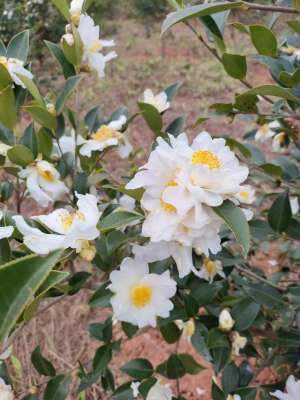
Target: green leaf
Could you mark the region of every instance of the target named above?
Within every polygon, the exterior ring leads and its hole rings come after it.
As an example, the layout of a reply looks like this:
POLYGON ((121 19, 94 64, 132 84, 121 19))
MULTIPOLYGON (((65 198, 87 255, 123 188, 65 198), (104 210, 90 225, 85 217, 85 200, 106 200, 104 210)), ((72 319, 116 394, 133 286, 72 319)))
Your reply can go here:
POLYGON ((112 292, 110 292, 107 288, 108 285, 105 283, 98 288, 93 295, 90 300, 89 303, 91 306, 105 308, 110 306, 110 299, 112 296, 112 292))
POLYGON ((72 32, 74 40, 74 44, 70 45, 65 41, 64 37, 62 41, 62 46, 64 54, 67 59, 72 65, 76 65, 77 66, 81 64, 83 52, 83 43, 79 34, 77 30, 73 24, 72 27, 72 32))
POLYGON ((21 144, 25 146, 31 150, 34 158, 36 158, 38 153, 38 149, 37 138, 36 133, 34 128, 34 124, 32 121, 26 128, 24 132, 23 136, 20 141, 20 145, 21 144))
POLYGON ((12 80, 10 75, 6 67, 2 64, 0 64, 0 88, 1 90, 6 88, 8 86, 12 84, 12 80))
POLYGON ((57 376, 50 380, 47 385, 44 394, 44 400, 64 400, 68 397, 70 382, 71 384, 71 377, 68 375, 57 375, 57 376))
POLYGON ((256 318, 260 310, 260 305, 250 299, 247 298, 242 300, 234 306, 231 312, 232 316, 235 321, 235 324, 234 329, 238 331, 243 331, 249 328, 252 324, 256 318))
POLYGON ((40 153, 44 155, 45 157, 49 157, 50 156, 52 152, 53 144, 52 137, 50 131, 45 128, 42 128, 38 130, 37 135, 38 149, 38 153, 40 153))
POLYGON ((299 221, 295 219, 291 219, 288 227, 285 231, 287 235, 295 240, 300 240, 300 223, 299 221))
POLYGON ((299 36, 300 34, 300 21, 296 20, 291 20, 293 21, 287 21, 287 23, 299 36))
POLYGON ((162 117, 158 110, 152 105, 147 103, 139 102, 138 105, 147 124, 152 131, 158 136, 161 134, 162 126, 163 126, 162 117))
POLYGON ((250 297, 256 302, 260 304, 265 305, 272 308, 278 306, 278 305, 283 303, 281 299, 281 295, 276 289, 266 285, 262 284, 248 284, 247 291, 250 297))
POLYGON ((292 214, 288 192, 282 193, 276 198, 271 207, 268 214, 268 221, 272 229, 277 232, 281 232, 285 230, 288 226, 292 217, 292 214))
POLYGON ((170 134, 176 137, 181 133, 183 132, 185 123, 186 121, 186 115, 183 115, 173 120, 166 129, 165 131, 170 134))
POLYGON ((15 58, 20 60, 26 63, 27 61, 29 50, 29 30, 25 30, 25 31, 19 33, 14 36, 9 43, 7 47, 7 57, 10 58, 15 58))
POLYGON ((93 368, 94 372, 99 372, 104 370, 107 366, 111 360, 112 356, 112 350, 110 345, 104 345, 99 348, 96 352, 93 361, 93 368))
POLYGON ((268 96, 272 96, 277 97, 291 101, 298 103, 300 103, 300 99, 295 96, 287 89, 282 88, 278 86, 272 85, 261 85, 247 91, 236 97, 236 100, 239 101, 243 98, 250 95, 263 96, 263 95, 268 96))
POLYGON ((222 348, 229 348, 229 342, 227 336, 221 332, 218 328, 214 328, 210 330, 208 334, 207 344, 209 349, 222 348))
POLYGON ((31 150, 27 147, 22 144, 17 144, 10 149, 8 150, 7 155, 11 162, 18 165, 22 166, 26 166, 33 162, 35 158, 31 150))
POLYGON ((61 251, 57 251, 46 257, 42 257, 35 255, 31 255, 17 259, 0 267, 0 342, 2 342, 8 335, 25 308, 27 304, 31 301, 33 295, 48 276, 50 272, 59 260, 61 255, 61 251))
POLYGON ((131 390, 131 382, 128 382, 118 387, 115 391, 112 396, 112 400, 134 400, 132 388, 131 390))
POLYGON ((241 7, 243 3, 238 1, 236 2, 221 2, 213 4, 202 4, 194 6, 187 7, 182 10, 170 13, 167 17, 163 23, 161 33, 163 34, 170 28, 176 24, 187 20, 193 18, 209 15, 228 10, 241 7))
POLYGON ((230 201, 226 200, 221 206, 213 208, 214 212, 219 216, 233 233, 237 241, 242 245, 243 251, 244 256, 246 256, 249 250, 250 244, 250 237, 249 226, 245 217, 245 216, 241 210, 230 201))
POLYGON ((62 68, 63 74, 66 79, 72 76, 76 75, 76 72, 73 65, 67 60, 64 54, 64 53, 60 47, 54 43, 47 41, 44 42, 54 57, 58 62, 62 68))
POLYGON ((249 26, 250 31, 250 35, 252 42, 259 54, 263 54, 261 55, 276 57, 277 53, 277 40, 275 36, 272 31, 265 26, 256 24, 249 26))
POLYGON ((160 331, 163 337, 166 342, 172 344, 172 343, 176 343, 180 337, 182 332, 174 322, 170 322, 170 323, 160 326, 160 331))
POLYGON ((76 87, 81 79, 80 75, 76 75, 67 79, 65 83, 64 87, 62 91, 58 97, 56 103, 56 109, 57 113, 61 113, 65 104, 72 92, 76 87))
POLYGON ((55 115, 51 113, 45 108, 41 106, 38 102, 34 101, 28 105, 23 107, 24 111, 30 113, 33 119, 46 128, 51 129, 55 129, 57 125, 56 115, 55 115))
POLYGON ((89 333, 98 340, 105 342, 110 342, 112 338, 112 320, 110 316, 104 323, 96 323, 89 325, 89 333))
POLYGON ((68 1, 66 0, 52 0, 52 2, 57 8, 67 21, 69 21, 71 17, 70 15, 69 8, 70 7, 68 1))
POLYGON ((178 356, 182 363, 184 367, 186 373, 189 374, 195 375, 205 369, 205 368, 195 361, 195 359, 189 354, 179 354, 178 356))
POLYGON ((33 352, 31 356, 31 361, 35 368, 39 374, 52 377, 55 376, 56 371, 51 362, 44 358, 41 353, 39 345, 33 352))
POLYGON ((280 72, 279 78, 281 82, 282 82, 287 86, 291 88, 295 86, 300 83, 300 68, 298 68, 292 73, 291 74, 285 71, 280 72))
POLYGON ((0 56, 6 56, 6 49, 5 45, 1 39, 0 40, 0 56))
POLYGON ((234 392, 238 386, 239 380, 239 371, 235 364, 233 362, 225 366, 222 376, 222 383, 223 389, 226 394, 229 394, 234 392))
POLYGON ((179 81, 167 87, 164 91, 166 93, 168 102, 171 102, 174 98, 177 95, 178 91, 182 85, 182 82, 179 81))
POLYGON ((212 381, 212 400, 225 400, 227 396, 226 397, 222 390, 218 387, 214 381, 212 381))
POLYGON ((138 358, 130 361, 123 366, 121 367, 121 371, 127 374, 133 378, 139 380, 146 379, 151 377, 154 371, 152 364, 146 359, 140 358, 138 358))
POLYGON ((133 337, 138 330, 139 328, 136 326, 127 322, 121 322, 122 328, 127 337, 130 339, 133 337))
POLYGON ((0 122, 8 128, 12 130, 14 130, 14 128, 17 122, 16 106, 15 101, 15 97, 12 86, 10 85, 0 91, 0 122))
POLYGON ((181 360, 177 354, 171 354, 166 364, 166 369, 167 375, 169 379, 176 379, 180 378, 185 375, 186 371, 184 365, 181 360))
POLYGON ((247 72, 247 66, 246 57, 241 55, 234 54, 224 53, 222 57, 222 59, 223 65, 227 73, 232 77, 236 79, 242 79, 246 76, 247 72))
POLYGON ((131 223, 132 222, 137 222, 144 218, 143 217, 142 215, 134 212, 120 211, 115 211, 110 214, 102 219, 99 224, 101 231, 107 231, 125 226, 131 223))
POLYGON ((21 80, 27 89, 36 101, 43 107, 45 106, 45 104, 44 100, 39 91, 39 90, 33 80, 23 75, 17 74, 19 79, 21 80))

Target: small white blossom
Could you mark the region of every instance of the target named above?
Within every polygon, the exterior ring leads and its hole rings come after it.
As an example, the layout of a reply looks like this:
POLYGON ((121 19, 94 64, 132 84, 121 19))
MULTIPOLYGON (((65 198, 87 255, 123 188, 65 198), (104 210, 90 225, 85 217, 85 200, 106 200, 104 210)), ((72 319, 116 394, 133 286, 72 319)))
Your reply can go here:
POLYGON ((114 271, 110 274, 111 285, 108 287, 114 294, 110 300, 114 313, 118 320, 128 322, 142 328, 149 325, 155 327, 157 323, 156 318, 159 317, 167 318, 174 306, 170 299, 176 292, 176 282, 170 278, 170 274, 167 270, 161 275, 149 273, 149 269, 148 264, 140 259, 126 258, 121 262, 120 270, 114 271))
POLYGON ((162 385, 158 380, 151 388, 147 395, 146 400, 172 400, 172 396, 173 396, 171 389, 166 385, 162 385))
POLYGON ((93 248, 87 248, 87 242, 96 239, 100 234, 97 224, 101 215, 97 206, 97 198, 89 194, 83 195, 77 194, 77 210, 69 211, 65 209, 58 209, 47 215, 43 215, 32 217, 33 220, 37 221, 54 233, 45 233, 37 228, 34 228, 27 224, 22 216, 13 216, 17 228, 24 237, 24 244, 32 251, 38 254, 47 254, 52 251, 59 249, 73 248, 78 253, 85 250, 90 252, 85 254, 92 254, 93 248))
POLYGON ((142 102, 149 104, 156 108, 160 113, 162 113, 167 110, 170 106, 167 95, 164 91, 156 95, 155 96, 151 89, 146 89, 144 93, 142 98, 142 102))
POLYGON ((296 381, 294 376, 292 374, 288 379, 286 383, 286 393, 281 392, 283 391, 278 390, 272 393, 270 393, 270 395, 275 397, 280 400, 299 400, 300 386, 300 380, 296 381))
POLYGON ((256 193, 254 188, 250 185, 242 185, 239 190, 235 197, 239 202, 246 204, 253 204, 256 199, 255 193, 256 193))
POLYGON ((264 142, 269 139, 276 135, 276 133, 275 129, 277 129, 281 127, 280 123, 278 121, 274 121, 270 123, 266 123, 261 126, 260 127, 257 131, 255 135, 255 140, 257 141, 264 142))
POLYGON ((69 33, 67 33, 62 36, 62 40, 66 42, 69 47, 73 46, 75 42, 73 34, 69 33))
POLYGON ((83 53, 83 62, 86 62, 92 69, 96 70, 99 78, 103 78, 105 76, 104 72, 106 63, 113 59, 117 57, 116 51, 112 51, 104 55, 101 52, 104 47, 110 47, 114 46, 114 40, 99 40, 100 32, 100 27, 96 25, 92 18, 86 15, 81 15, 78 28, 78 31, 84 46, 83 53))
POLYGON ((292 215, 296 215, 299 211, 299 204, 298 197, 296 196, 292 196, 289 198, 291 210, 292 211, 292 215))
POLYGON ((225 332, 229 332, 233 327, 235 323, 228 309, 223 309, 219 316, 219 329, 225 332))
POLYGON ((110 122, 106 125, 102 125, 96 132, 90 134, 88 139, 84 141, 79 151, 82 156, 90 157, 93 151, 102 151, 106 148, 112 146, 118 146, 119 154, 121 158, 126 158, 132 150, 132 146, 127 139, 126 134, 118 132, 126 125, 127 119, 123 114, 116 120, 110 122))
POLYGON ((33 76, 31 72, 24 68, 24 62, 18 59, 14 58, 9 58, 2 56, 0 56, 0 64, 2 64, 7 70, 11 77, 11 78, 15 84, 20 86, 24 88, 26 88, 22 81, 21 80, 18 75, 24 76, 25 77, 31 80, 33 79, 33 76))
POLYGON ((273 139, 272 144, 272 148, 274 152, 281 152, 284 147, 284 145, 286 141, 286 136, 285 132, 281 132, 277 134, 276 134, 273 139))
POLYGON ((192 318, 187 321, 186 322, 182 320, 175 320, 175 323, 179 329, 183 332, 183 336, 189 341, 190 341, 192 336, 194 335, 196 328, 195 322, 192 318))
POLYGON ((247 342, 247 338, 242 336, 236 331, 235 331, 231 333, 232 349, 232 354, 235 356, 239 356, 240 354, 240 350, 241 350, 246 346, 247 342))
POLYGON ((70 4, 70 8, 69 10, 72 20, 76 23, 78 23, 80 16, 81 15, 84 2, 84 0, 72 0, 70 4))
POLYGON ((39 204, 43 207, 45 207, 57 200, 61 198, 64 194, 68 193, 68 189, 62 181, 60 181, 60 176, 59 172, 55 169, 53 165, 46 161, 42 160, 38 160, 19 172, 19 177, 26 180, 26 185, 29 192, 32 198, 39 204))
POLYGON ((208 281, 211 283, 215 277, 216 276, 218 275, 224 278, 226 277, 224 271, 223 273, 223 269, 221 261, 217 260, 212 260, 206 257, 203 262, 203 264, 199 273, 199 277, 208 281))
POLYGON ((133 397, 135 398, 139 396, 139 390, 138 390, 141 383, 142 382, 132 382, 130 388, 131 386, 131 388, 133 392, 133 397))
POLYGON ((14 395, 12 389, 10 385, 6 385, 5 381, 1 378, 0 379, 0 399, 3 400, 12 400, 14 399, 14 395))

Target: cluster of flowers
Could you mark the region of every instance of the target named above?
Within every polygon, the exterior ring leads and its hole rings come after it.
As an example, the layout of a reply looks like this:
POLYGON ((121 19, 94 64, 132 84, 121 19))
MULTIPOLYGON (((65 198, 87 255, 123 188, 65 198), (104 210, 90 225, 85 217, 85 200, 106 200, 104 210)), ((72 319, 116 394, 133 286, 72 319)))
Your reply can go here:
POLYGON ((269 140, 270 139, 272 139, 272 148, 274 152, 281 152, 284 148, 286 145, 287 141, 287 137, 286 133, 282 130, 282 127, 279 121, 275 120, 275 121, 261 125, 255 134, 255 140, 261 143, 263 143, 269 140))

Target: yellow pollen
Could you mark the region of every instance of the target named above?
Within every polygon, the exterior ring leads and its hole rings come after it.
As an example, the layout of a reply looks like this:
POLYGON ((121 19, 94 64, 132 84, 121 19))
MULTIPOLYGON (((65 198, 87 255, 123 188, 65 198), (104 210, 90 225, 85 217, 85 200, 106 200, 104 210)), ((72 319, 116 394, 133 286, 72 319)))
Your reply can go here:
POLYGON ((259 129, 259 130, 262 135, 266 135, 269 131, 269 128, 268 124, 266 124, 262 125, 259 129))
POLYGON ((213 153, 209 151, 205 150, 201 150, 193 153, 192 158, 192 164, 195 165, 201 165, 199 164, 205 165, 209 167, 209 169, 215 169, 219 168, 221 164, 219 158, 213 153))
POLYGON ((52 171, 46 170, 44 170, 40 168, 38 168, 38 172, 40 176, 44 179, 49 182, 54 182, 55 178, 51 172, 52 171))
POLYGON ((143 308, 148 305, 151 301, 153 295, 153 291, 151 287, 144 285, 135 285, 131 290, 131 300, 133 305, 138 308, 143 308))
POLYGON ((97 52, 101 51, 103 47, 100 41, 98 40, 96 40, 88 50, 90 52, 97 52))
POLYGON ((171 180, 167 183, 167 187, 174 187, 178 186, 177 182, 175 180, 171 180))
POLYGON ((74 220, 75 216, 75 214, 69 214, 62 217, 62 223, 64 231, 67 232, 71 226, 74 220))
POLYGON ((77 211, 75 214, 78 218, 79 219, 82 221, 84 221, 86 219, 84 213, 80 211, 77 211))
POLYGON ((194 320, 193 319, 189 319, 191 320, 187 321, 186 326, 186 333, 188 337, 192 337, 195 332, 196 329, 194 320))
POLYGON ((215 262, 209 259, 205 259, 204 262, 205 270, 206 268, 207 272, 210 276, 215 274, 216 272, 216 266, 215 262))
POLYGON ((121 135, 119 132, 113 130, 113 129, 106 125, 103 125, 98 131, 92 134, 91 133, 91 138, 97 141, 101 141, 100 142, 115 138, 119 139, 121 135))
POLYGON ((240 192, 240 197, 244 200, 248 200, 249 198, 249 192, 245 191, 241 191, 243 192, 240 192))
POLYGON ((176 213, 177 209, 176 207, 171 204, 166 202, 161 199, 160 200, 160 204, 162 209, 168 213, 176 213))

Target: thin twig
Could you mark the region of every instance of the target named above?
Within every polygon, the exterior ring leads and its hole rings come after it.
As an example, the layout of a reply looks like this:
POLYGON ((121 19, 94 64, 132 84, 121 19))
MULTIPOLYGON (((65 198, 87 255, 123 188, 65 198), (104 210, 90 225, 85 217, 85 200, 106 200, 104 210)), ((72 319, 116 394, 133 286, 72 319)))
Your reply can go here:
POLYGON ((242 266, 238 265, 236 265, 235 268, 246 275, 247 275, 269 286, 282 292, 285 292, 286 290, 286 289, 269 281, 266 279, 255 273, 251 270, 242 266))
POLYGON ((300 9, 291 8, 291 7, 274 6, 261 4, 245 2, 244 0, 243 5, 244 5, 249 9, 265 11, 270 12, 286 13, 291 14, 300 14, 300 9))

